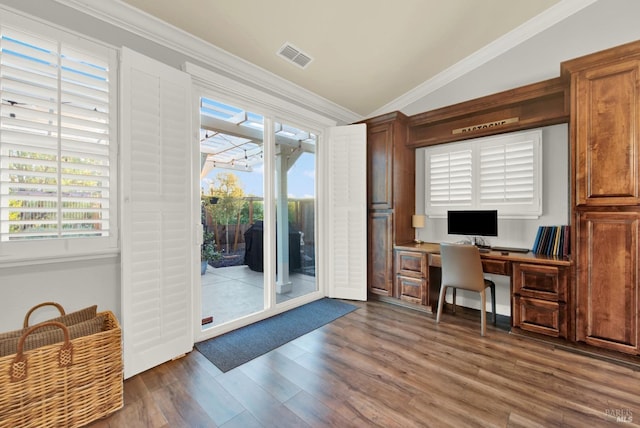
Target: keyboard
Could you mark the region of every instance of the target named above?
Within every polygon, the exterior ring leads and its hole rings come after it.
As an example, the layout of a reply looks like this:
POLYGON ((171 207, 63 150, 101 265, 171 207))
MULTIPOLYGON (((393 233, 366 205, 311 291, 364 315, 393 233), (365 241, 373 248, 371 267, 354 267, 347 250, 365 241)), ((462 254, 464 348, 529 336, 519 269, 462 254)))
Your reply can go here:
POLYGON ((530 250, 526 248, 506 247, 505 247, 494 246, 490 248, 494 251, 507 252, 524 253, 528 253, 530 250))

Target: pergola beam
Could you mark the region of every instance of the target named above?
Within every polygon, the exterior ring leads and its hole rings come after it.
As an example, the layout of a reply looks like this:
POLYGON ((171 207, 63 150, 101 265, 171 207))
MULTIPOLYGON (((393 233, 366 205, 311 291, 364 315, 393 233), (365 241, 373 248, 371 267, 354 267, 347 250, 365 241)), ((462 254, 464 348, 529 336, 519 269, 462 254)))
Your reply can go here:
MULTIPOLYGON (((255 144, 263 144, 263 131, 259 129, 244 126, 240 126, 230 122, 204 115, 201 115, 201 128, 207 130, 219 133, 252 140, 255 144)), ((280 135, 276 135, 276 144, 279 144, 291 147, 300 147, 304 152, 313 153, 317 152, 315 144, 280 135)))

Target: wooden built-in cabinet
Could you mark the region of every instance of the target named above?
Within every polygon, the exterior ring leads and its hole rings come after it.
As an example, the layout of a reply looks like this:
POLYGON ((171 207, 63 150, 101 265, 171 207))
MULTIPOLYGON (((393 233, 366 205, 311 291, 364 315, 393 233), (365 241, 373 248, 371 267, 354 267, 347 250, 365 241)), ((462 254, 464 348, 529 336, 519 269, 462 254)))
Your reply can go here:
POLYGON ((513 327, 527 331, 566 339, 568 335, 568 324, 569 320, 567 300, 568 296, 568 289, 569 269, 558 266, 524 263, 513 263, 513 297, 512 301, 513 321, 513 327))
POLYGON ((428 265, 428 254, 422 252, 401 250, 396 250, 395 254, 396 272, 396 287, 398 298, 404 301, 425 306, 429 304, 429 288, 428 265))
POLYGON ((562 63, 562 73, 571 83, 571 115, 570 124, 571 168, 573 175, 572 204, 574 256, 575 262, 576 340, 596 346, 633 354, 640 354, 638 337, 640 301, 638 277, 638 236, 640 213, 640 41, 562 63))
POLYGON ((415 192, 415 151, 406 147, 407 125, 407 118, 399 111, 367 120, 367 144, 368 228, 368 288, 370 294, 387 297, 397 298, 399 294, 394 291, 393 245, 398 242, 406 242, 414 239, 414 230, 411 225, 411 216, 414 210, 415 192))

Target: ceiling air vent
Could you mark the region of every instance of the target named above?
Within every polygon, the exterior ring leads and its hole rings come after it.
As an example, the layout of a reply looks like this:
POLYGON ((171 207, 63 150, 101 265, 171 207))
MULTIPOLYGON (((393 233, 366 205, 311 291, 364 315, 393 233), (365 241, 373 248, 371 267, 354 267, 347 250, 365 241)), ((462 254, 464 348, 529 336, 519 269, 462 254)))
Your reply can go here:
POLYGON ((287 42, 279 49, 278 54, 279 55, 289 61, 304 69, 312 60, 312 58, 291 44, 287 42))

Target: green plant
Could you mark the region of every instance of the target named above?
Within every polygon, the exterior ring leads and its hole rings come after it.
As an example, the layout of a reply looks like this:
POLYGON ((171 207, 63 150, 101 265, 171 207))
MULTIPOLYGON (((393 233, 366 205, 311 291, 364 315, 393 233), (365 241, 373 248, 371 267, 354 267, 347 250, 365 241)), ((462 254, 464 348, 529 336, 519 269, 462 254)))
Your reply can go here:
POLYGON ((210 195, 218 198, 216 204, 205 204, 205 209, 209 210, 214 220, 219 224, 226 225, 225 234, 226 232, 226 251, 229 252, 229 232, 231 223, 238 221, 238 215, 244 204, 244 191, 241 183, 239 179, 235 174, 223 172, 217 174, 210 188, 210 195))
POLYGON ((209 262, 219 260, 222 258, 222 254, 216 250, 215 240, 213 234, 209 232, 203 232, 203 243, 201 247, 201 260, 209 262))

